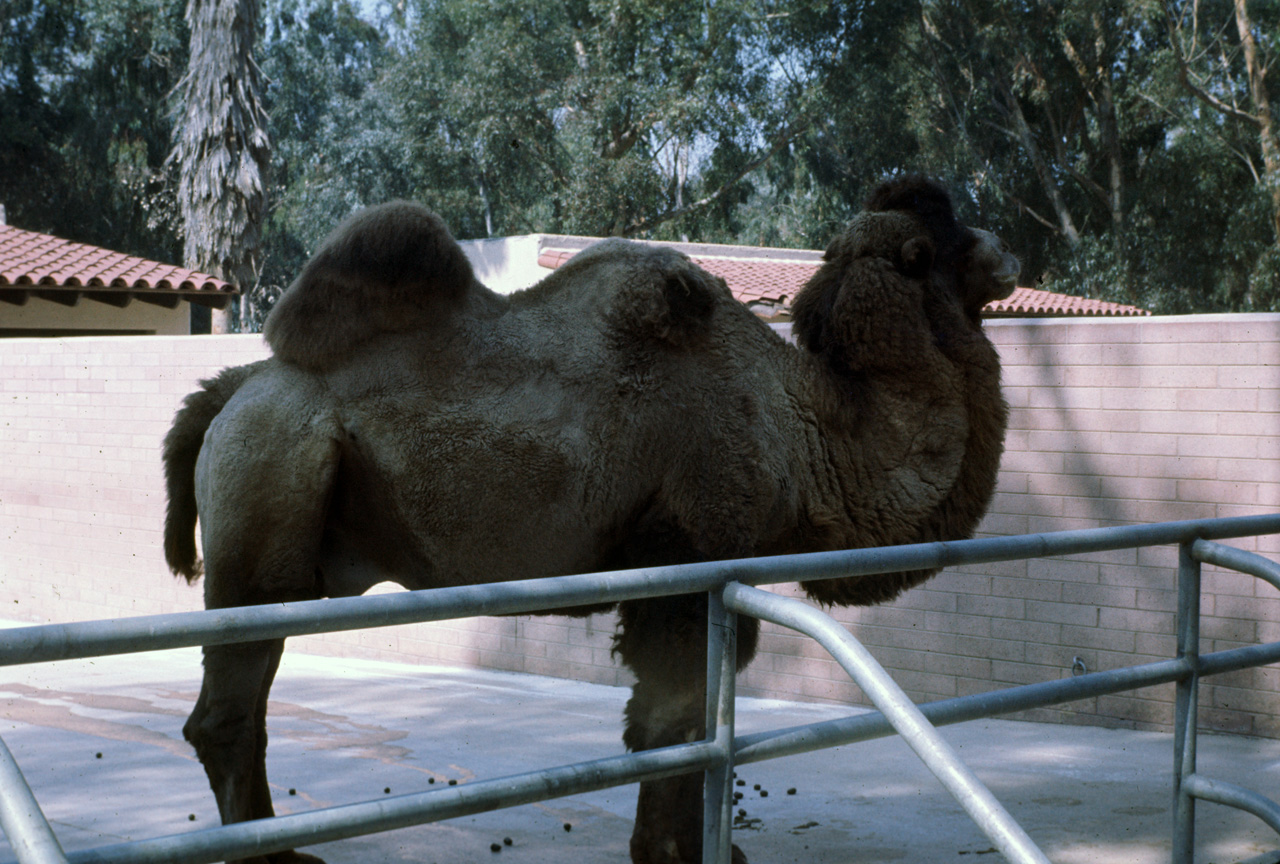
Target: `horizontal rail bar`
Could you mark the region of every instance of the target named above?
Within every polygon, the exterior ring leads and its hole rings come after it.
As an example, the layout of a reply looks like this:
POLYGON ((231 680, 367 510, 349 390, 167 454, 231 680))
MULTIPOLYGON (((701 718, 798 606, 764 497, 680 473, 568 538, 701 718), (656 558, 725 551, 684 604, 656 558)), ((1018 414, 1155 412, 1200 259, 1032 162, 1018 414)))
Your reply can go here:
POLYGON ((878 706, 897 732, 1002 854, 1014 864, 1049 864, 1048 859, 989 790, 931 725, 872 655, 846 630, 826 614, 803 602, 738 584, 729 584, 724 591, 724 603, 727 608, 793 629, 818 641, 849 674, 868 697, 878 706))
POLYGON ((20 864, 67 864, 67 857, 7 746, 0 739, 0 824, 20 864))
POLYGON ((637 782, 668 777, 705 769, 724 756, 706 741, 623 755, 451 787, 217 827, 189 833, 105 846, 68 854, 70 864, 197 864, 227 860, 391 830, 637 782))
POLYGON ((1280 565, 1260 555, 1233 547, 1201 539, 1192 543, 1191 554, 1199 561, 1244 573, 1263 580, 1280 590, 1280 565))
POLYGON ((1198 774, 1193 774, 1182 779, 1182 789, 1195 798, 1241 809, 1258 817, 1274 830, 1280 833, 1280 806, 1274 801, 1254 791, 1238 785, 1208 778, 1198 774))
POLYGON ((879 573, 1101 551, 1280 532, 1280 514, 1114 527, 1016 536, 712 562, 376 595, 18 628, 0 631, 0 666, 194 646, 220 644, 474 616, 518 614, 680 593, 701 593, 734 581, 747 585, 864 576, 879 573))
MULTIPOLYGON (((1173 659, 1146 664, 922 704, 919 709, 933 725, 942 726, 1155 685, 1175 682, 1191 674, 1193 667, 1189 659, 1173 659)), ((746 764, 894 735, 894 729, 879 711, 872 711, 845 718, 745 735, 735 739, 735 764, 746 764)), ((1280 641, 1201 655, 1195 668, 1202 677, 1280 662, 1280 641)))

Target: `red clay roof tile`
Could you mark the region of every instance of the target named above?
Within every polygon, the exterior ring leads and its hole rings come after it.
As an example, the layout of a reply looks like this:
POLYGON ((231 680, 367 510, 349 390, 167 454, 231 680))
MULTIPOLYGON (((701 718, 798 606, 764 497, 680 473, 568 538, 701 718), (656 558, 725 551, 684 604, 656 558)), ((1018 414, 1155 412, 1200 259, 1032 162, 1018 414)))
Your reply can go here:
POLYGON ((1150 316, 1150 311, 1134 306, 1029 288, 1019 287, 1005 300, 992 302, 983 310, 986 314, 1000 316, 1150 316))
POLYGON ((198 292, 239 293, 236 287, 206 274, 97 247, 0 224, 0 286, 65 287, 87 290, 135 291, 157 290, 187 293, 198 292))
MULTIPOLYGON (((690 256, 693 261, 710 273, 724 279, 734 296, 745 304, 764 303, 782 310, 787 309, 797 293, 819 268, 820 263, 772 258, 737 258, 702 256, 690 256)), ((1007 299, 987 304, 983 313, 990 316, 1022 317, 1107 316, 1142 316, 1152 313, 1139 307, 1027 288, 1017 288, 1007 299)), ((539 254, 538 264, 549 269, 557 269, 577 252, 572 249, 545 249, 539 254)))

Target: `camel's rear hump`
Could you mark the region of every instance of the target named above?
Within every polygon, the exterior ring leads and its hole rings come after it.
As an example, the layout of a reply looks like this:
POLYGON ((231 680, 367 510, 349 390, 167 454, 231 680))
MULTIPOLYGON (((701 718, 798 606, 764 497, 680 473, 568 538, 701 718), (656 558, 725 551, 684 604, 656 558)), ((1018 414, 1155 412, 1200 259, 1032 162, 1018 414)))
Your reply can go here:
POLYGON ((469 261, 439 217, 417 204, 401 201, 365 208, 344 221, 325 240, 269 315, 263 331, 277 358, 317 372, 337 367, 360 346, 380 334, 422 329, 447 319, 463 305, 469 292, 486 292, 476 281, 469 261))

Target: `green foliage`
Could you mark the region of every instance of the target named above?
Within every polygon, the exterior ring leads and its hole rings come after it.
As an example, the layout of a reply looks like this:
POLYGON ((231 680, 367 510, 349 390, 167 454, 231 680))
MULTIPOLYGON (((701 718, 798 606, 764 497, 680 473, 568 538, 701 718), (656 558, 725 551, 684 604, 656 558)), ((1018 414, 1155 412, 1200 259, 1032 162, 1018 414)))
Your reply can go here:
MULTIPOLYGON (((1165 313, 1280 309, 1280 255, 1268 164, 1248 72, 1229 0, 1029 0, 885 2, 870 0, 721 0, 703 5, 667 0, 421 0, 358 7, 352 0, 263 0, 260 51, 273 152, 263 272, 248 318, 257 321, 330 227, 357 207, 401 196, 437 208, 460 238, 550 232, 822 248, 883 176, 908 169, 938 175, 955 191, 962 218, 997 230, 1024 259, 1026 277, 1054 290, 1134 303, 1165 313), (1240 107, 1235 114, 1213 107, 1213 100, 1240 107)), ((186 36, 180 8, 150 0, 0 0, 7 25, 0 35, 0 194, 13 222, 173 261, 176 237, 162 167, 171 121, 166 101, 185 64, 186 36)), ((1275 67, 1280 4, 1248 0, 1260 61, 1275 67)), ((1265 85, 1273 105, 1280 105, 1275 75, 1265 85)))
POLYGON ((706 208, 744 195, 735 185, 770 145, 760 121, 769 95, 761 28, 748 2, 725 2, 705 6, 670 0, 624 4, 557 0, 512 3, 471 0, 428 0, 419 7, 404 56, 383 80, 397 107, 415 185, 463 237, 543 231, 626 236, 687 233, 706 208))
POLYGON ((177 244, 173 202, 165 193, 164 163, 171 129, 165 101, 186 66, 186 34, 181 5, 154 0, 95 0, 92 4, 67 0, 0 0, 0 99, 0 196, 11 223, 154 258, 175 260, 177 244))

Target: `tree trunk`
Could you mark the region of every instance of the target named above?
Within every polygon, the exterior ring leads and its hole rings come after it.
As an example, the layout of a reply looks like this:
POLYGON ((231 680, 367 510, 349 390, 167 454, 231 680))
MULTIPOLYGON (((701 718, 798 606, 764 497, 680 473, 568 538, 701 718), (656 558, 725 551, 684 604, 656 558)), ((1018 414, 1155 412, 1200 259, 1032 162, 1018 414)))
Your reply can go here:
POLYGON ((1032 164, 1045 194, 1052 206, 1059 223, 1058 228, 1070 247, 1074 250, 1080 246, 1080 236, 1060 190, 1026 120, 1015 93, 1003 82, 999 82, 998 86, 1005 101, 1006 106, 1013 121, 1015 135, 1032 164))
POLYGON ((490 198, 483 168, 479 168, 477 175, 478 192, 481 198, 484 211, 484 218, 486 233, 486 237, 492 238, 494 231, 494 224, 492 203, 490 198))
POLYGON ((1264 163, 1263 182, 1270 195, 1273 210, 1272 215, 1273 227, 1276 243, 1280 245, 1280 144, 1265 82, 1267 70, 1259 54, 1245 0, 1234 0, 1235 16, 1247 71, 1251 97, 1259 127, 1260 144, 1264 163))
POLYGON ((265 207, 265 176, 269 160, 269 144, 261 98, 260 72, 253 59, 258 13, 257 0, 189 0, 186 16, 191 31, 189 70, 179 86, 183 105, 170 158, 179 168, 179 201, 184 227, 184 257, 186 265, 233 283, 246 293, 254 288, 260 266, 262 224, 265 207))

